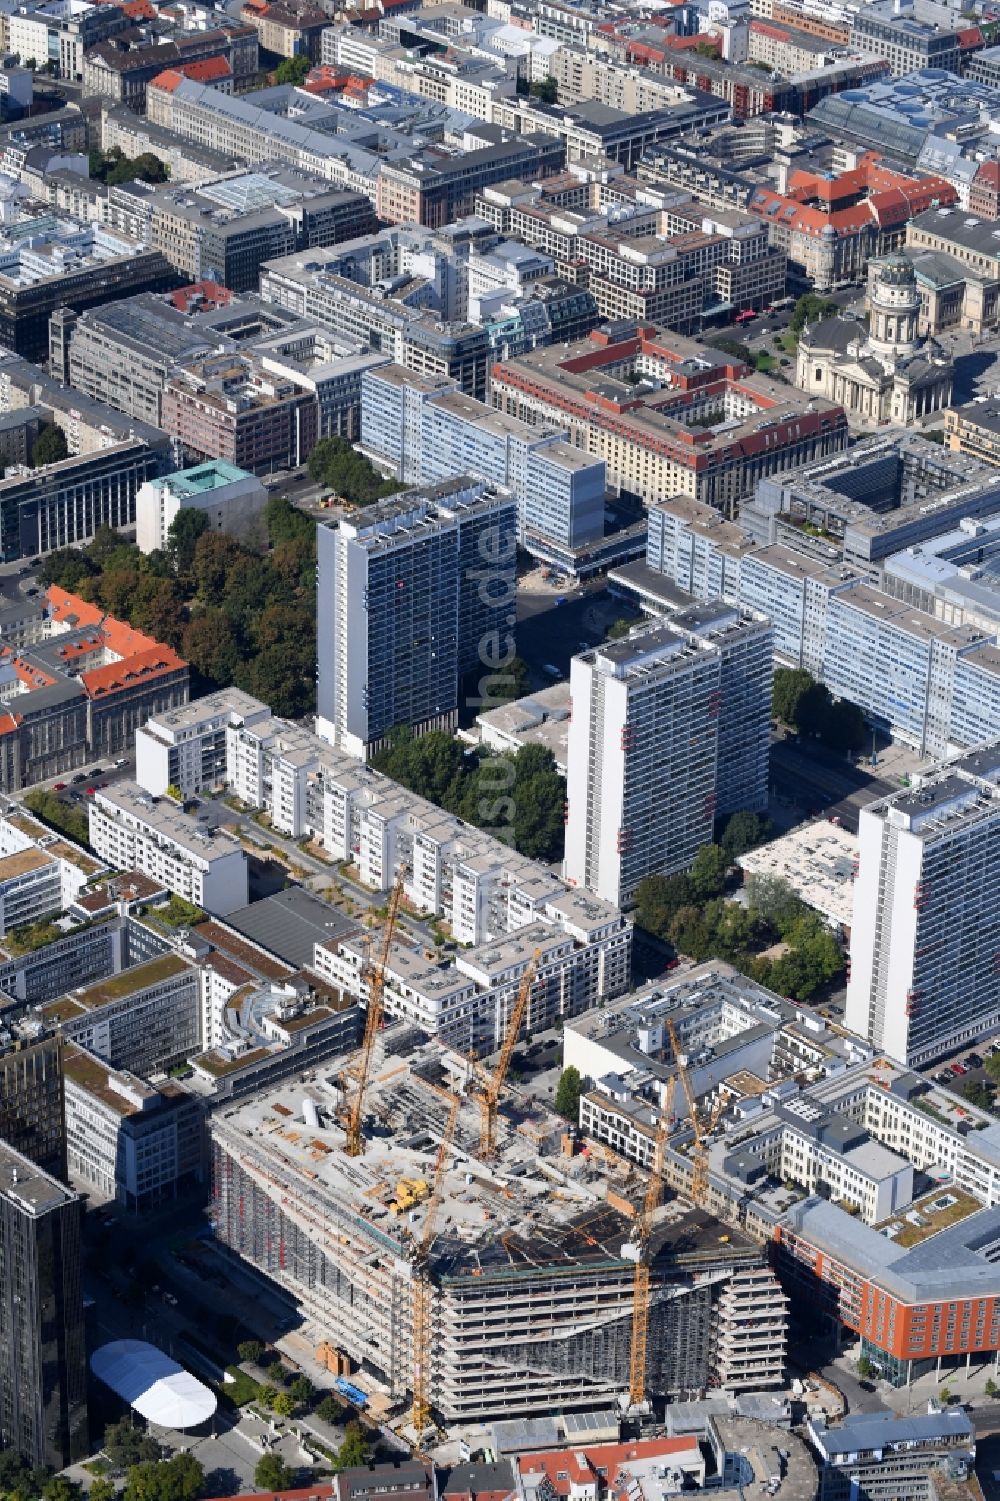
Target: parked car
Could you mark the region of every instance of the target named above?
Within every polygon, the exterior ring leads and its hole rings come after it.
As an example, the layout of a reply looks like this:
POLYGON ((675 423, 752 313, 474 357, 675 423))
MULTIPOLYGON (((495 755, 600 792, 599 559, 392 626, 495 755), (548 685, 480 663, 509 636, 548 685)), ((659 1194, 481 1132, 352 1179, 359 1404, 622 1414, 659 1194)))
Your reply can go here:
POLYGON ((59 792, 65 790, 67 784, 61 781, 53 784, 53 790, 59 792))
POLYGON ((956 1063, 951 1066, 951 1073, 957 1077, 964 1076, 968 1071, 967 1067, 961 1063, 956 1063))
POLYGON ((967 1055, 966 1060, 967 1065, 972 1068, 981 1068, 983 1065, 983 1058, 977 1053, 974 1052, 967 1055))

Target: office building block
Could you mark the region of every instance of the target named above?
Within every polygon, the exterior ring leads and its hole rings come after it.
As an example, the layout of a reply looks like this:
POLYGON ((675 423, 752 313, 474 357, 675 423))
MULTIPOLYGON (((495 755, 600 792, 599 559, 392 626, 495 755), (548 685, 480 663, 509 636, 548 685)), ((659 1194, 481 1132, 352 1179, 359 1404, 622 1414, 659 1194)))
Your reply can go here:
POLYGON ((0 1139, 0 1447, 10 1447, 31 1466, 61 1468, 88 1454, 85 1332, 80 1274, 82 1202, 73 1192, 0 1139))

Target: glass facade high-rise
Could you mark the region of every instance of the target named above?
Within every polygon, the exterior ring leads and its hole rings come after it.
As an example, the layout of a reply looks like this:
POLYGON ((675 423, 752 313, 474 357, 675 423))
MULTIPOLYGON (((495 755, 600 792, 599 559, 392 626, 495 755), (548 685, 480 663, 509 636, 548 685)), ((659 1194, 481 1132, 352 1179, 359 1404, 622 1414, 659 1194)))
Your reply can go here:
POLYGON ((89 1453, 86 1396, 86 1354, 80 1266, 82 1203, 78 1195, 9 1146, 0 1141, 0 1447, 11 1447, 31 1465, 60 1469, 89 1453))

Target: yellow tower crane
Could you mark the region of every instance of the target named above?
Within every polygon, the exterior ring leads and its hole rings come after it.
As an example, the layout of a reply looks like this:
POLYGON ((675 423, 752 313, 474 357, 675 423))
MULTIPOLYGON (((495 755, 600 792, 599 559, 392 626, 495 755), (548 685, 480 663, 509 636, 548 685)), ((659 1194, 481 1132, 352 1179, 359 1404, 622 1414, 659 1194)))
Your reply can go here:
POLYGON ((345 1149, 348 1155, 357 1156, 362 1152, 362 1127, 364 1098, 368 1083, 375 1040, 382 1022, 385 975, 402 895, 404 877, 401 872, 395 881, 390 897, 380 951, 374 964, 369 968, 367 1011, 358 1072, 358 1087, 348 1112, 345 1149))
POLYGON ((428 1272, 428 1260, 441 1201, 446 1160, 454 1136, 460 1104, 460 1096, 453 1097, 439 1146, 433 1173, 431 1192, 427 1205, 423 1228, 415 1253, 413 1272, 412 1332, 413 1358, 413 1393, 412 1422, 419 1446, 431 1416, 430 1397, 433 1323, 432 1318, 433 1287, 428 1272))
POLYGON ((481 1111, 480 1155, 485 1161, 493 1157, 496 1146, 496 1124, 499 1099, 515 1047, 523 1025, 532 988, 541 954, 536 950, 523 976, 511 1013, 497 1064, 492 1074, 487 1076, 481 1092, 477 1095, 481 1111))

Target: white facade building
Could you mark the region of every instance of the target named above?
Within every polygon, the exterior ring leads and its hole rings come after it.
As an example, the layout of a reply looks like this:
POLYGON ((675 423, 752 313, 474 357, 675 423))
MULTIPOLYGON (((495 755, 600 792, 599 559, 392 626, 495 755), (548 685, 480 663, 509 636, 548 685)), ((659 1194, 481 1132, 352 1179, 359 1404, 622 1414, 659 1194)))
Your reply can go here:
POLYGON ((226 783, 227 750, 226 733, 229 725, 254 723, 270 719, 270 709, 238 688, 230 687, 152 717, 136 733, 136 780, 145 791, 159 797, 172 785, 187 797, 203 790, 212 790, 226 783))
POLYGON ((89 805, 90 842, 103 859, 120 870, 137 870, 213 915, 227 915, 248 903, 247 859, 238 841, 223 831, 208 832, 169 800, 157 800, 133 782, 124 781, 98 791, 89 805))
POLYGON ((102 869, 100 863, 82 849, 45 826, 27 817, 19 804, 8 804, 0 817, 0 937, 17 927, 34 923, 45 917, 60 913, 72 903, 89 880, 102 869))
POLYGON ((1000 1027, 1000 747, 997 743, 934 769, 913 786, 862 809, 859 831, 859 861, 851 939, 851 967, 846 1006, 846 1024, 899 1061, 918 1066, 1000 1027))
POLYGON ((565 871, 567 879, 619 906, 631 903, 644 876, 682 871, 690 865, 700 845, 711 841, 714 821, 718 813, 765 807, 767 799, 772 636, 768 622, 720 604, 685 611, 676 621, 636 630, 626 640, 611 642, 573 659, 571 670, 572 718, 569 732, 565 871))
POLYGON ((224 460, 209 461, 187 470, 146 481, 136 494, 136 540, 141 553, 166 548, 171 525, 180 509, 197 509, 207 516, 210 530, 220 530, 241 538, 248 538, 260 524, 267 501, 267 489, 257 477, 224 460))

